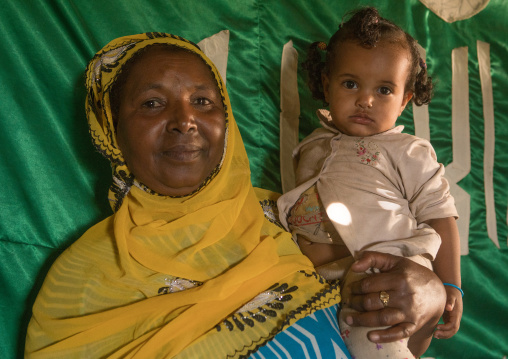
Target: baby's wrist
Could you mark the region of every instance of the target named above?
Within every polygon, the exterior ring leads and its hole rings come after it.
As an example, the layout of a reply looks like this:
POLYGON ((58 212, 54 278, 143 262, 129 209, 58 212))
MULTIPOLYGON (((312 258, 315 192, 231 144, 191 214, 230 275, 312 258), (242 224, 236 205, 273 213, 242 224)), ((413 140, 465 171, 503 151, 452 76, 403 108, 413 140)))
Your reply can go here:
POLYGON ((445 288, 449 287, 447 288, 453 288, 454 290, 458 290, 463 298, 464 294, 463 290, 460 287, 454 284, 450 283, 444 283, 442 284, 446 287, 445 288))

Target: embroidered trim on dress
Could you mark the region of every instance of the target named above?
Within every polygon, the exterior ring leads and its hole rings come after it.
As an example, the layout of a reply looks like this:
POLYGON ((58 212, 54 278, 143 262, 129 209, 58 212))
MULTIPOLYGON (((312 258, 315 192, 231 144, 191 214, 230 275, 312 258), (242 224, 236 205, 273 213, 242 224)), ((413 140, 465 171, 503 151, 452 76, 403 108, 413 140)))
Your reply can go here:
POLYGON ((360 138, 355 141, 356 152, 360 160, 363 164, 372 165, 376 164, 379 160, 380 154, 378 146, 373 142, 366 142, 364 138, 360 138))
POLYGON ((279 213, 276 201, 268 199, 263 199, 265 200, 259 201, 259 202, 263 210, 265 218, 272 223, 283 229, 285 229, 284 228, 279 219, 279 213))
MULTIPOLYGON (((336 298, 336 296, 340 296, 340 293, 326 301, 327 302, 322 302, 318 305, 314 306, 314 304, 322 300, 328 294, 339 288, 339 281, 329 282, 330 286, 326 289, 318 293, 307 301, 307 302, 288 314, 277 332, 272 332, 269 336, 260 338, 253 349, 248 350, 245 354, 238 356, 239 359, 245 359, 249 358, 251 354, 255 353, 259 348, 263 346, 277 334, 294 323, 297 316, 303 312, 308 311, 308 315, 329 306, 328 303, 336 298)), ((245 349, 246 347, 239 349, 234 353, 226 357, 230 358, 235 357, 245 349)), ((301 271, 305 276, 311 276, 320 277, 315 273, 311 274, 301 271)))
POLYGON ((181 291, 199 286, 203 284, 203 283, 196 281, 189 280, 182 278, 175 277, 171 278, 167 277, 165 280, 166 287, 162 287, 158 289, 158 294, 167 294, 181 291))

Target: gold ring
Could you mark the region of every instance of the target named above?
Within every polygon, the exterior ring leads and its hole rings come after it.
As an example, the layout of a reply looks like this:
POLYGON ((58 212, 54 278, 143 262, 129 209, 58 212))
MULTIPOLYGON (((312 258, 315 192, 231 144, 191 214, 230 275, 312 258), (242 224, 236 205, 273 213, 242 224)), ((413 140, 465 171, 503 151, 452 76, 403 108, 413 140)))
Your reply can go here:
POLYGON ((382 291, 379 293, 379 297, 384 307, 387 307, 388 305, 389 299, 389 295, 386 291, 382 291))

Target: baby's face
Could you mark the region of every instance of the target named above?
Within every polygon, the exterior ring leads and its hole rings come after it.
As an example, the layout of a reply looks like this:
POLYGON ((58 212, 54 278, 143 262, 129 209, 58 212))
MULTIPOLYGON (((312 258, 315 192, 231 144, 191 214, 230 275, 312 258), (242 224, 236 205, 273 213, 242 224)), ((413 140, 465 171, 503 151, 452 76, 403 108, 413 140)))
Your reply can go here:
POLYGON ((353 42, 346 42, 341 45, 327 75, 323 75, 323 86, 326 100, 330 105, 330 111, 334 125, 342 132, 348 135, 361 137, 368 136, 383 132, 392 128, 412 96, 411 92, 405 92, 406 81, 409 73, 410 64, 408 51, 398 45, 380 41, 375 48, 367 49, 353 42))

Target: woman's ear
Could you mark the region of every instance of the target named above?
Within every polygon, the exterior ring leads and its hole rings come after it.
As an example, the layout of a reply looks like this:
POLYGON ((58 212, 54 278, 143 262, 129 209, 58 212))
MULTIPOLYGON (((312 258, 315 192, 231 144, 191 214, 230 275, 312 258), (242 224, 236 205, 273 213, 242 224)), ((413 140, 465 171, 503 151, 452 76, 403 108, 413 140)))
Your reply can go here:
POLYGON ((407 91, 404 95, 400 110, 399 115, 400 116, 404 110, 408 102, 411 100, 413 96, 413 92, 411 91, 407 91))
POLYGON ((327 75, 323 72, 321 75, 321 79, 323 88, 323 92, 325 97, 325 101, 328 103, 329 103, 328 99, 329 87, 329 79, 327 75))

